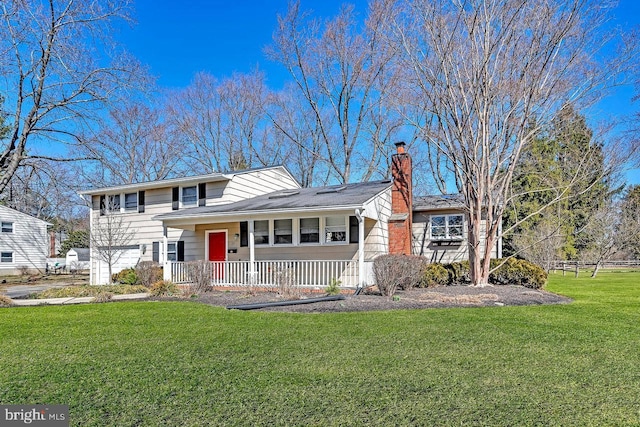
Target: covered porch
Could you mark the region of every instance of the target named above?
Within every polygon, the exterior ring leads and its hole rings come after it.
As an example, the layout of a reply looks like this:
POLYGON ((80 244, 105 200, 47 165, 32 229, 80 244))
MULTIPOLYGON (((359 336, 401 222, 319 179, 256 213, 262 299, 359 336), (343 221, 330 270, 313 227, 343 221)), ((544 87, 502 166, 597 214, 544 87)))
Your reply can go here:
POLYGON ((164 279, 187 284, 190 280, 189 261, 205 261, 212 286, 240 286, 273 287, 286 282, 294 286, 317 289, 336 283, 342 288, 357 288, 373 283, 371 263, 377 256, 388 252, 388 232, 387 221, 390 209, 390 181, 382 181, 329 187, 286 190, 228 204, 198 207, 159 215, 153 219, 162 221, 163 227, 164 279), (168 237, 179 235, 182 243, 174 245, 168 237), (176 257, 172 249, 182 247, 182 257, 176 257))

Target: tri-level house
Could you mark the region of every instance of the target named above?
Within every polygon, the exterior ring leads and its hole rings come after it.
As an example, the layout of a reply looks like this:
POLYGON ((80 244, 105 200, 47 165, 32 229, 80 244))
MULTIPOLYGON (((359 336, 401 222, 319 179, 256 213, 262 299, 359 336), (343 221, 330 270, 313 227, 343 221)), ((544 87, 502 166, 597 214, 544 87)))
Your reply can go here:
MULTIPOLYGON (((157 261, 163 266, 165 279, 180 283, 189 282, 188 261, 205 260, 209 262, 212 284, 273 286, 285 280, 306 287, 324 287, 335 279, 344 287, 354 287, 372 283, 372 262, 379 255, 390 253, 423 255, 436 263, 467 259, 465 218, 460 201, 457 197, 430 196, 412 199, 411 157, 405 152, 404 143, 397 143, 398 151, 393 157, 392 180, 378 181, 302 189, 285 167, 279 166, 158 181, 89 190, 80 193, 91 198, 91 225, 94 230, 111 215, 119 215, 134 238, 119 250, 123 252, 112 271, 132 266, 141 261, 157 261)), ((97 248, 92 248, 91 267, 92 283, 109 283, 108 266, 95 255, 97 248)))

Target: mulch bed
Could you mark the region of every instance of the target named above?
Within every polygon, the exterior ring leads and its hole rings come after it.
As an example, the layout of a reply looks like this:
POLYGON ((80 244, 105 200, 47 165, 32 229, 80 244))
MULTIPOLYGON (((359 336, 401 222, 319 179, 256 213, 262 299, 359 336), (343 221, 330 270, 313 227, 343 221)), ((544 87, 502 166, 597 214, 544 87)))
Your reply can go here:
MULTIPOLYGON (((554 304, 570 303, 572 299, 542 290, 537 290, 516 286, 491 286, 482 288, 467 286, 450 286, 433 288, 404 290, 397 291, 395 297, 385 297, 378 294, 366 292, 359 295, 346 295, 346 299, 338 301, 321 302, 281 307, 262 308, 261 311, 301 312, 307 313, 373 311, 384 310, 465 307, 508 306, 554 304)), ((299 298, 285 297, 273 292, 259 292, 252 294, 239 291, 221 291, 215 290, 200 295, 197 300, 202 303, 217 306, 226 306, 290 300, 299 298)), ((322 295, 302 295, 300 298, 314 298, 322 295)))

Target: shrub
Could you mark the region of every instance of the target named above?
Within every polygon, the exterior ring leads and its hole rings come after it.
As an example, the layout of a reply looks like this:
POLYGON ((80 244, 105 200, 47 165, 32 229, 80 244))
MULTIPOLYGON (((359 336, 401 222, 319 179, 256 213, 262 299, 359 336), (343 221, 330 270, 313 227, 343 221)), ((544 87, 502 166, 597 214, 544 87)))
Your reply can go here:
POLYGON ((107 302, 111 300, 114 294, 109 292, 102 292, 97 294, 94 298, 93 302, 100 303, 102 303, 107 302))
POLYGON ((449 284, 449 272, 442 264, 438 263, 433 263, 428 265, 423 269, 422 279, 419 284, 420 287, 426 287, 445 286, 449 284))
POLYGON ((187 273, 191 282, 186 292, 189 295, 198 295, 205 292, 210 289, 211 284, 214 271, 213 268, 217 268, 217 265, 214 265, 207 261, 200 260, 186 263, 187 273))
POLYGON ((417 285, 421 282, 424 268, 427 262, 425 258, 417 256, 397 255, 383 255, 378 257, 374 260, 373 269, 377 286, 383 296, 392 296, 398 288, 403 289, 409 289, 417 285))
POLYGON ((334 278, 332 278, 330 284, 325 288, 325 292, 329 295, 337 295, 341 292, 340 291, 339 287, 341 283, 342 282, 334 278))
POLYGON ((547 282, 547 273, 539 266, 523 259, 510 258, 506 260, 498 259, 491 260, 491 267, 492 269, 504 262, 498 269, 490 274, 489 282, 498 285, 519 285, 535 289, 541 288, 547 282))
POLYGON ((468 284, 471 282, 470 275, 470 269, 468 260, 461 262, 456 262, 448 264, 444 264, 444 266, 447 271, 449 275, 447 285, 463 284, 468 284))
POLYGON ((129 268, 121 271, 112 275, 112 282, 117 283, 129 285, 134 285, 138 283, 138 278, 136 274, 136 270, 133 268, 129 268))
POLYGON ((163 279, 163 270, 157 262, 149 261, 142 261, 137 265, 135 269, 135 273, 137 276, 137 283, 144 286, 149 287, 153 284, 163 279))
POLYGON ((152 285, 149 290, 150 295, 155 296, 173 296, 181 294, 181 290, 177 285, 170 281, 160 280, 152 285))
POLYGON ((9 307, 13 305, 13 303, 12 299, 4 295, 0 295, 0 307, 9 307))

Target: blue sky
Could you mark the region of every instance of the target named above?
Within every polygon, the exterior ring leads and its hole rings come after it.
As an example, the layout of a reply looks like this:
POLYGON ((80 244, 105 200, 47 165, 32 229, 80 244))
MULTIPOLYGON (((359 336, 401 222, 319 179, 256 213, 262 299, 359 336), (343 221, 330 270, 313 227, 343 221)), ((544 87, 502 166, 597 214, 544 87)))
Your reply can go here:
MULTIPOLYGON (((271 37, 277 22, 277 15, 286 13, 288 0, 184 0, 180 2, 164 0, 135 0, 135 18, 137 22, 132 28, 124 28, 117 37, 133 55, 150 67, 152 74, 156 76, 160 85, 167 88, 179 88, 187 86, 198 71, 205 71, 219 78, 230 76, 234 72, 249 72, 258 67, 266 73, 269 85, 277 90, 288 77, 286 71, 279 64, 268 61, 263 52, 264 47, 271 43, 271 37)), ((620 89, 616 95, 600 103, 600 114, 607 115, 627 114, 638 109, 638 105, 631 105, 632 89, 620 89)), ((640 25, 640 0, 619 0, 615 24, 627 27, 640 25)), ((328 18, 337 14, 343 1, 333 0, 301 0, 302 9, 314 11, 314 16, 328 18)), ((352 0, 358 14, 364 17, 367 7, 367 0, 352 0)), ((627 175, 630 182, 640 183, 640 170, 636 169, 627 175)))

